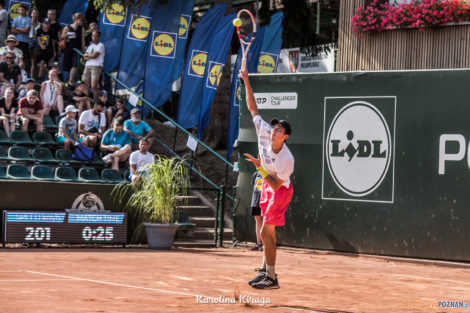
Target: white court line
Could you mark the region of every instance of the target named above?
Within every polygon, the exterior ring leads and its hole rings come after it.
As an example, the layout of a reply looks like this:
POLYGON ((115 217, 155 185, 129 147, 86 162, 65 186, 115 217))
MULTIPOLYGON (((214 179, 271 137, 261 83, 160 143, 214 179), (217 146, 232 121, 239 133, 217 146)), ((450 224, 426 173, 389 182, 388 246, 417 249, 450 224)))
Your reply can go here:
POLYGON ((72 279, 8 279, 10 280, 6 279, 4 280, 0 280, 0 282, 37 282, 44 282, 61 281, 69 281, 72 279))
POLYGON ((192 279, 188 277, 178 276, 173 276, 173 277, 178 279, 187 281, 191 281, 192 279))

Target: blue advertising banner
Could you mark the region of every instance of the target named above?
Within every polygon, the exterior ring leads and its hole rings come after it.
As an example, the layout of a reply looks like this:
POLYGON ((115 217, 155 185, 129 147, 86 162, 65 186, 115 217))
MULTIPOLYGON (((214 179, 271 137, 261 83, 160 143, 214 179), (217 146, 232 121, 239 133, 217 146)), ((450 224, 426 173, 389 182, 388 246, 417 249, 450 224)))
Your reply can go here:
POLYGON ((282 43, 282 36, 283 26, 282 28, 283 12, 278 12, 271 17, 271 22, 266 28, 261 49, 257 71, 259 73, 272 73, 276 71, 277 66, 279 58, 279 54, 281 49, 282 43))
POLYGON ((184 0, 183 3, 181 12, 180 23, 178 34, 178 44, 176 48, 176 53, 174 65, 173 77, 173 81, 181 76, 184 64, 186 47, 188 36, 189 31, 191 27, 191 19, 194 7, 194 0, 184 0))
POLYGON ((8 12, 9 20, 11 23, 16 17, 20 16, 18 9, 21 4, 25 4, 28 8, 28 11, 26 15, 29 16, 32 0, 11 0, 6 2, 6 7, 8 12))
POLYGON ((128 14, 128 10, 122 5, 118 3, 113 3, 111 8, 107 9, 100 15, 99 24, 99 28, 101 32, 101 37, 100 41, 105 45, 106 57, 104 61, 104 71, 110 71, 117 67, 119 63, 121 52, 128 14))
POLYGON ((89 4, 88 0, 67 0, 63 7, 62 7, 60 15, 58 19, 58 23, 63 27, 63 26, 71 24, 73 20, 72 16, 76 13, 81 13, 85 15, 89 4))

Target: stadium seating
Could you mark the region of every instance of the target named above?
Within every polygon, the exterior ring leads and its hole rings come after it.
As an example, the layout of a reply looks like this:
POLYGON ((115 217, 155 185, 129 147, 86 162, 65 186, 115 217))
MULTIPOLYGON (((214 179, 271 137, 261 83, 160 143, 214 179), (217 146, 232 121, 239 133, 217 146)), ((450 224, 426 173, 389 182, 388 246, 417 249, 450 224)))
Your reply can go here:
POLYGON ((58 163, 58 159, 57 161, 53 156, 51 151, 47 148, 43 147, 38 147, 40 148, 35 148, 32 152, 32 156, 36 162, 43 163, 58 163))
POLYGON ((119 183, 123 181, 123 179, 119 171, 112 169, 103 169, 101 175, 102 180, 107 183, 113 183, 111 184, 119 183))
POLYGON ((80 169, 78 173, 78 181, 85 182, 96 182, 100 183, 103 182, 100 177, 97 170, 95 168, 89 167, 80 168, 80 169))
POLYGON ((29 180, 30 178, 30 174, 26 166, 19 164, 9 164, 7 168, 6 174, 8 178, 16 179, 29 180))
POLYGON ((38 131, 38 132, 33 133, 33 141, 35 144, 42 145, 57 145, 59 144, 55 141, 53 139, 50 133, 42 131, 38 131))
POLYGON ((55 151, 55 157, 58 162, 63 163, 73 164, 77 164, 81 163, 80 161, 72 159, 72 154, 73 154, 71 150, 59 149, 55 151))
POLYGON ((55 180, 54 176, 50 167, 43 165, 36 165, 32 167, 31 172, 31 177, 32 179, 45 180, 55 180))
POLYGON ((3 166, 0 166, 0 179, 4 179, 7 178, 6 174, 4 170, 3 166))
POLYGON ((74 169, 70 167, 64 166, 60 166, 62 167, 57 167, 55 170, 55 179, 59 181, 75 181, 77 180, 77 176, 74 169))
POLYGON ((128 169, 126 170, 125 170, 123 175, 123 179, 127 181, 130 181, 130 170, 128 169))
POLYGON ((8 151, 9 147, 7 146, 0 146, 0 160, 5 161, 9 159, 8 156, 8 151))
POLYGON ((10 139, 7 137, 6 133, 2 130, 0 130, 0 143, 11 143, 10 139))
POLYGON ((58 127, 54 122, 51 116, 47 115, 44 115, 43 120, 43 127, 46 129, 57 130, 58 128, 58 127))
POLYGON ((16 161, 29 162, 33 162, 34 160, 29 154, 26 148, 19 146, 13 146, 8 149, 8 158, 11 160, 16 161))
POLYGON ((96 152, 94 152, 94 158, 92 162, 90 163, 93 165, 97 166, 101 166, 105 165, 105 164, 96 152))
POLYGON ((28 134, 28 133, 22 130, 14 130, 16 131, 12 131, 10 135, 10 139, 12 143, 20 145, 32 145, 33 143, 28 134))

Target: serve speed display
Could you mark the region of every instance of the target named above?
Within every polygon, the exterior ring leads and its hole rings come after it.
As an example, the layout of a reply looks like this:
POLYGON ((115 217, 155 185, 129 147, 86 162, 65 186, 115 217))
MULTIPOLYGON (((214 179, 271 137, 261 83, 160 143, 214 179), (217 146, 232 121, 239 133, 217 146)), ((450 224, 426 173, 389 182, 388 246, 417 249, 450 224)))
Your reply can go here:
POLYGON ((126 213, 102 213, 66 212, 41 212, 19 211, 4 211, 3 220, 3 243, 31 242, 42 243, 97 243, 120 244, 126 244, 127 240, 127 220, 126 213))

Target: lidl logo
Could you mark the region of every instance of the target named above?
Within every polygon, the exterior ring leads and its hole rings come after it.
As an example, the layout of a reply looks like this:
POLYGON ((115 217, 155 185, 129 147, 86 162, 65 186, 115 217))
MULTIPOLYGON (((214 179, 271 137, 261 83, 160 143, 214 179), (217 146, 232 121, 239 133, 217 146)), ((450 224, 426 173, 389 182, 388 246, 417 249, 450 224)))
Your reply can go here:
POLYGON ((188 34, 191 21, 191 16, 189 15, 181 15, 180 19, 179 32, 178 34, 179 38, 186 39, 188 34))
POLYGON ((234 106, 237 107, 238 107, 240 102, 241 96, 241 87, 239 79, 238 81, 237 79, 236 88, 234 100, 234 106))
POLYGON ((259 73, 272 73, 275 71, 277 63, 277 55, 270 54, 262 52, 260 55, 257 71, 259 73))
POLYGON ((27 5, 28 9, 26 13, 27 16, 29 16, 29 12, 31 4, 26 2, 17 1, 12 0, 10 3, 9 15, 11 20, 13 20, 17 17, 20 16, 19 9, 20 5, 23 4, 27 5))
POLYGON ((209 71, 207 79, 206 85, 208 88, 217 89, 218 86, 220 82, 220 79, 222 75, 223 64, 214 62, 211 61, 209 67, 209 71))
POLYGON ((392 96, 385 96, 381 97, 329 97, 325 98, 324 116, 325 120, 324 127, 324 147, 322 199, 338 200, 393 203, 394 187, 394 165, 395 119, 396 97, 392 96))
POLYGON ((203 51, 195 50, 193 50, 188 73, 190 75, 202 78, 204 76, 207 59, 207 52, 203 51))
POLYGON ((105 10, 104 19, 104 24, 109 24, 117 26, 124 26, 125 24, 126 11, 124 6, 118 3, 113 3, 110 8, 105 10))
POLYGON ((175 33, 171 33, 155 31, 154 30, 153 35, 151 52, 151 56, 160 57, 171 58, 175 58, 175 50, 176 46, 177 34, 175 33))
POLYGON ((146 41, 150 31, 150 23, 151 19, 150 17, 138 16, 133 16, 133 19, 130 25, 129 30, 128 38, 131 39, 141 41, 146 41))

